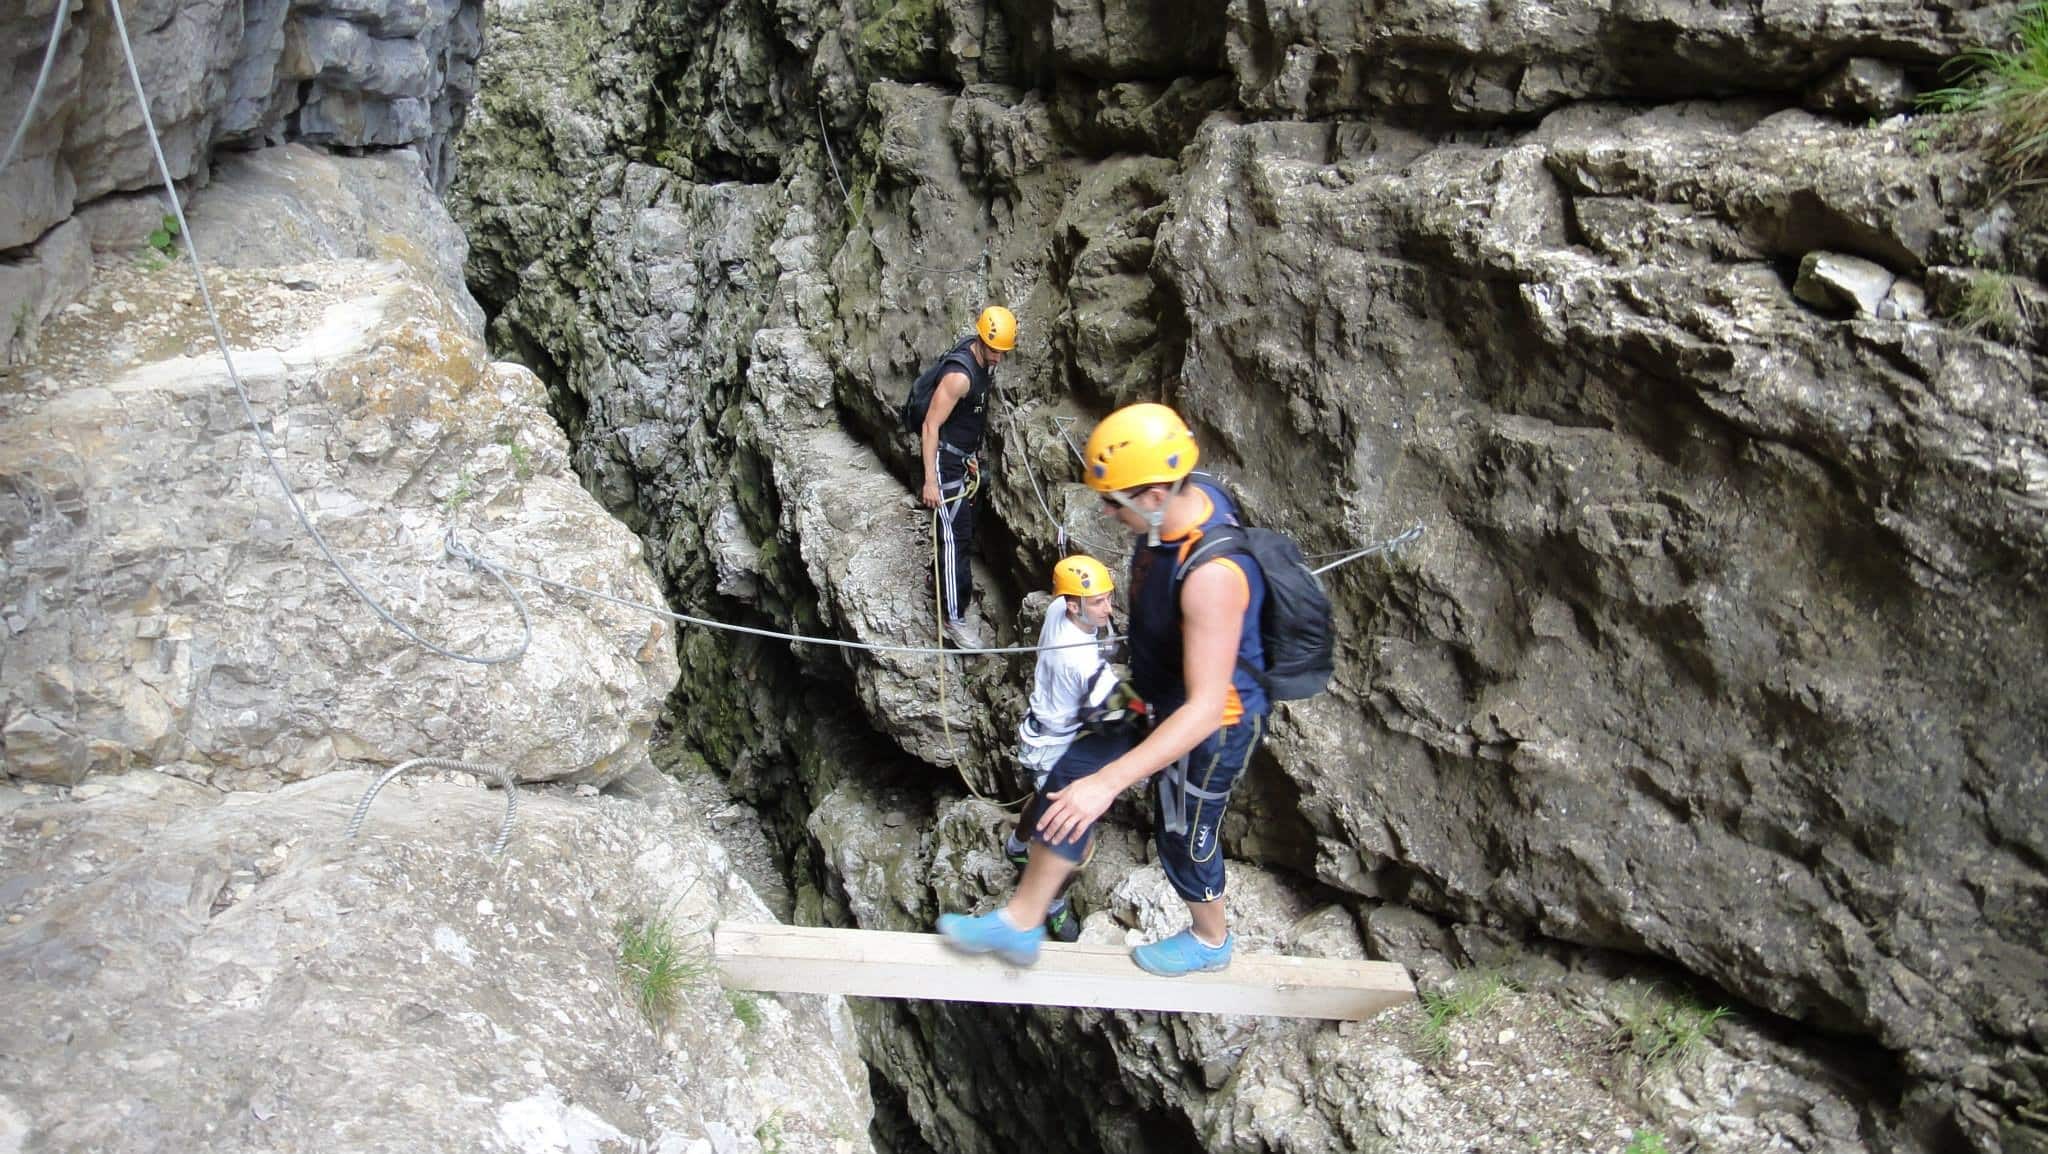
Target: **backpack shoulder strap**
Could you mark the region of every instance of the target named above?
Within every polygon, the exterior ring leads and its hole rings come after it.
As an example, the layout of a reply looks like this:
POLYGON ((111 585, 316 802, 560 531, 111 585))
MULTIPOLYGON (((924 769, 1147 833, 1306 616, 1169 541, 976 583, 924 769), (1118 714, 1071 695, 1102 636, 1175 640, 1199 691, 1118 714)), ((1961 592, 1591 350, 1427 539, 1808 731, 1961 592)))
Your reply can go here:
POLYGON ((1186 558, 1175 567, 1173 579, 1176 585, 1185 579, 1186 575, 1205 562, 1220 557, 1245 552, 1246 535, 1237 525, 1223 524, 1211 527, 1195 545, 1186 558))
MULTIPOLYGON (((1188 573, 1206 561, 1232 555, 1249 555, 1249 536, 1242 526, 1226 523, 1210 528, 1184 561, 1175 568, 1173 578, 1175 589, 1174 599, 1176 613, 1179 608, 1179 587, 1188 573)), ((1265 672, 1240 656, 1236 666, 1264 687, 1268 684, 1265 672)))
POLYGON ((941 364, 957 363, 972 380, 983 368, 975 358, 971 349, 975 339, 970 337, 962 340, 941 356, 941 364))

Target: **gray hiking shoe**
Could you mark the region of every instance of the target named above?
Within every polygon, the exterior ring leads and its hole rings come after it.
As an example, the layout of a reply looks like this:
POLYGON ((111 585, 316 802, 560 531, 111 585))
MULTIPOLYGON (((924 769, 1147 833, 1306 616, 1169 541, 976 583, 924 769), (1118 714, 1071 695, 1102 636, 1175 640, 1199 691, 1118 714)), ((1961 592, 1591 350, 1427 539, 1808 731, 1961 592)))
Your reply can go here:
POLYGON ((945 629, 946 635, 958 649, 980 649, 988 647, 979 626, 970 619, 963 618, 947 622, 945 629))

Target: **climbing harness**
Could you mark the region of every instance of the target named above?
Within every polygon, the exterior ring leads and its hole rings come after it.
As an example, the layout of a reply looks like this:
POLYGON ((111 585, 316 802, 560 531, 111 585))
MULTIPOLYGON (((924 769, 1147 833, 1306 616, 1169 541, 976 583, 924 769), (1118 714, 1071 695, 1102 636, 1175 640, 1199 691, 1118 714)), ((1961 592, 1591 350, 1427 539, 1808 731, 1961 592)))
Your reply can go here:
POLYGON ((422 757, 409 760, 391 768, 379 777, 360 798, 346 829, 345 839, 353 841, 357 836, 373 801, 386 784, 415 767, 448 769, 495 776, 503 786, 506 796, 506 809, 491 855, 495 857, 502 855, 508 843, 517 810, 516 783, 509 771, 502 767, 436 757, 422 757))
MULTIPOLYGON (((946 515, 946 507, 964 501, 971 501, 979 486, 978 462, 969 456, 967 476, 963 480, 960 493, 950 498, 942 496, 939 505, 932 509, 930 537, 936 623, 935 645, 944 648, 946 616, 943 587, 945 582, 944 567, 941 563, 941 527, 946 515)), ((943 656, 935 659, 938 687, 938 704, 947 753, 958 761, 958 751, 953 741, 946 706, 946 673, 945 660, 943 656)), ((966 781, 964 768, 961 778, 966 781)))

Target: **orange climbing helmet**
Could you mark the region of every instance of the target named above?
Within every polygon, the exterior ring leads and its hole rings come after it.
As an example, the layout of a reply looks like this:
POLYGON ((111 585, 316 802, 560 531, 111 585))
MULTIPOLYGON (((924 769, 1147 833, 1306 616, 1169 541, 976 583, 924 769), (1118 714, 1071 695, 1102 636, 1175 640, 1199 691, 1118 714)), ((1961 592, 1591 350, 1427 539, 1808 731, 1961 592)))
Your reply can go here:
POLYGON ((1147 485, 1178 482, 1194 469, 1199 455, 1193 436, 1178 414, 1167 406, 1154 403, 1138 403, 1116 410, 1103 419, 1091 433, 1084 454, 1087 484, 1095 491, 1109 493, 1147 485))
POLYGON ((1007 352, 1014 348, 1017 335, 1017 321, 1015 316, 1008 308, 998 305, 990 305, 981 312, 976 322, 976 329, 979 339, 985 344, 998 351, 1007 352))
POLYGON ((1069 597, 1082 598, 1111 593, 1115 587, 1111 573, 1103 563, 1088 555, 1074 555, 1063 559, 1056 564, 1053 571, 1053 587, 1056 594, 1069 597))

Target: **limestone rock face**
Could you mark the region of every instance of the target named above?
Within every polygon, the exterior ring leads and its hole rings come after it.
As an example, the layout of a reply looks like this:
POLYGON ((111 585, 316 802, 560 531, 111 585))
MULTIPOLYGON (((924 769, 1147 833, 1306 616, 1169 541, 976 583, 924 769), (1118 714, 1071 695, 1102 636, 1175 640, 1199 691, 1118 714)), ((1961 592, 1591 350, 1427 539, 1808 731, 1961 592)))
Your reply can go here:
MULTIPOLYGON (((472 92, 474 63, 481 46, 482 0, 251 0, 149 0, 123 7, 139 74, 174 177, 202 176, 215 147, 300 141, 357 147, 416 146, 425 158, 430 179, 445 181, 452 142, 472 92)), ((145 188, 159 180, 113 20, 104 4, 57 0, 28 0, 0 17, 0 52, 10 65, 0 85, 0 116, 10 132, 28 106, 58 4, 73 4, 50 76, 15 163, 0 175, 0 251, 33 241, 79 206, 112 191, 145 188)))
POLYGON ((356 842, 342 836, 369 774, 336 773, 264 794, 221 793, 158 773, 101 777, 61 798, 0 786, 0 900, 10 915, 0 930, 0 1052, 10 1071, 0 1102, 12 1148, 57 1152, 358 1150, 657 1151, 691 1154, 746 1147, 829 1154, 866 1149, 867 1081, 841 1000, 730 996, 703 968, 709 926, 719 919, 770 920, 700 821, 657 776, 637 800, 523 791, 513 838, 501 859, 487 853, 504 807, 498 794, 446 780, 394 782, 377 800, 356 842), (685 965, 668 1010, 649 1017, 621 963, 621 934, 659 923, 685 965))
MULTIPOLYGON (((593 600, 557 600, 522 580, 533 645, 520 661, 480 667, 424 652, 353 595, 295 518, 245 418, 186 265, 147 270, 117 260, 45 330, 38 359, 18 370, 0 403, 0 519, 8 554, 0 595, 9 640, 0 674, 0 744, 7 776, 71 784, 92 773, 161 766, 192 779, 241 788, 321 774, 344 762, 381 764, 434 755, 510 765, 521 778, 608 781, 641 759, 660 699, 678 674, 666 626, 634 610, 593 600)), ((459 281, 462 246, 410 152, 341 160, 294 146, 229 159, 189 214, 217 309, 264 437, 304 509, 356 581, 405 625, 448 649, 481 656, 511 653, 522 638, 520 607, 499 583, 443 556, 447 532, 499 563, 647 603, 660 601, 635 538, 594 504, 568 471, 567 448, 530 371, 486 358, 474 305, 459 281)))
POLYGON ((1361 4, 1338 0, 1232 0, 1227 55, 1247 109, 1296 117, 1365 113, 1388 108, 1423 110, 1463 122, 1528 117, 1587 97, 1665 101, 1769 91, 1795 91, 1822 78, 1852 50, 1867 58, 1864 71, 1879 60, 1924 67, 1953 55, 1959 36, 1976 42, 1995 41, 2009 23, 2012 5, 1913 0, 1792 0, 1760 6, 1657 0, 1536 0, 1511 6, 1421 3, 1361 4))
POLYGON ((1394 567, 1339 576, 1364 674, 1277 725, 1275 745, 1319 839, 1318 876, 1342 886, 1351 854, 1365 867, 1348 885, 1378 897, 1418 857, 1434 861, 1424 906, 1504 913, 1557 938, 1666 955, 1779 1015, 1872 1033, 1921 1073, 1946 1079, 2028 1040, 2048 959, 2005 902, 2042 891, 2039 851, 2048 816, 2028 795, 2043 765, 2040 730, 2008 723, 2048 698, 2031 653, 2041 628, 2032 577, 2048 544, 2048 429, 2033 355, 1940 325, 1817 319, 1773 265, 1859 221, 1864 264, 1906 275, 1941 258, 1963 222, 1935 223, 1964 171, 1897 177, 1891 139, 1790 114, 1734 124, 1659 115, 1544 131, 1513 150, 1430 147, 1397 160, 1370 148, 1355 167, 1322 127, 1216 127, 1204 138, 1161 262, 1198 318, 1178 396, 1240 461, 1254 516, 1348 522, 1370 535, 1416 520, 1427 533, 1394 567), (1293 477, 1270 470, 1291 443, 1314 445, 1329 497, 1296 505, 1293 477), (1679 171, 1715 171, 1682 215, 1664 190, 1679 171), (1276 324, 1272 300, 1305 301, 1297 326, 1276 324), (1244 406, 1245 377, 1281 403, 1244 406), (2012 959, 2016 970, 1958 963, 1961 957, 2012 959))
MULTIPOLYGON (((1224 836, 1241 877, 1233 915, 1259 926, 1339 893, 1370 948, 1427 972, 1530 950, 1606 984, 1627 964, 1662 968, 1764 1025, 1723 1039, 1738 1060, 1624 1105, 1700 1149, 2036 1150, 2043 1140, 2048 828, 2040 576, 2048 559, 2048 435, 2035 308, 2047 239, 2009 204, 1968 134, 1887 115, 1961 49, 2002 37, 2014 4, 1226 4, 1221 24, 1126 36, 1156 5, 947 3, 739 5, 687 26, 668 7, 622 3, 579 22, 546 2, 499 6, 455 199, 497 341, 545 377, 587 484, 638 531, 675 596, 714 615, 868 643, 917 644, 932 613, 920 514, 903 502, 917 466, 891 412, 917 371, 994 299, 1021 317, 989 433, 981 612, 1009 640, 1037 627, 1018 607, 1061 553, 1080 546, 1116 564, 1123 546, 1072 484, 1072 444, 1112 405, 1161 398, 1181 408, 1253 517, 1328 557, 1421 526, 1418 542, 1332 572, 1342 652, 1331 692, 1282 711, 1224 836), (1739 1117, 1684 1106, 1747 1086, 1796 1104, 1739 1117)), ((922 660, 690 635, 674 717, 807 856, 799 917, 901 928, 1000 892, 1006 867, 963 848, 1000 827, 959 817, 935 792, 1018 793, 1006 753, 1028 666, 922 660)), ((1285 1130, 1277 1103, 1337 1121, 1390 1064, 1338 1045, 1327 1067, 1217 1060, 1246 1052, 1200 1029, 1116 1022, 1063 1086, 1094 1120, 1123 1116, 1166 1148, 1279 1149, 1371 1144, 1368 1129, 1285 1130)), ((888 1008, 869 1018, 868 1054, 892 1090, 884 1111, 942 1149, 1083 1141, 1022 1122, 1030 1079, 999 1073, 941 1094, 937 1076, 1015 1036, 1019 1062, 1067 1035, 991 1027, 987 1011, 888 1008)), ((1144 865, 1137 848, 1098 864, 1091 933, 1156 929, 1163 909, 1115 888, 1144 865)), ((1147 1140, 1104 1130, 1086 1140, 1137 1150, 1147 1140)), ((1435 1150, 1415 1125, 1391 1149, 1435 1150)))

